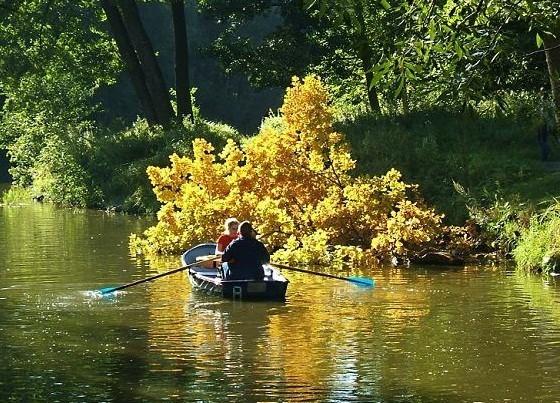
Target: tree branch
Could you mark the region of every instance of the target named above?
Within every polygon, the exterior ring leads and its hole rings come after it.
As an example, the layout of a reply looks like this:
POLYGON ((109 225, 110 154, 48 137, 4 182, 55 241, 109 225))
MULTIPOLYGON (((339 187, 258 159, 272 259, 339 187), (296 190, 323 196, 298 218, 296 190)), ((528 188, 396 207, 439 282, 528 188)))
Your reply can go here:
POLYGON ((541 53, 559 48, 560 48, 560 44, 557 45, 549 48, 545 48, 534 51, 524 55, 523 58, 528 57, 538 53, 541 53))

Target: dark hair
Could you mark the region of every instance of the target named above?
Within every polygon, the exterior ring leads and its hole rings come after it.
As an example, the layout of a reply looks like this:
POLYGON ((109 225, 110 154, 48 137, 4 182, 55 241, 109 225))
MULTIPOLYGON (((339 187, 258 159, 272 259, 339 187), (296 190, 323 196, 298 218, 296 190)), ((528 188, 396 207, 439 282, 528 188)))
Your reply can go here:
POLYGON ((243 221, 240 225, 239 227, 239 231, 242 236, 245 237, 251 237, 254 230, 252 226, 251 222, 247 221, 243 221))

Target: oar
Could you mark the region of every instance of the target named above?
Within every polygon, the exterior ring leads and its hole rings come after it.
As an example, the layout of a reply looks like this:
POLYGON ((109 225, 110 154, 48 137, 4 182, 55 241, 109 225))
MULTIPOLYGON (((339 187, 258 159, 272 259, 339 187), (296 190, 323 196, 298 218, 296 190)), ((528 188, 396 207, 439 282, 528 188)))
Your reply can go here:
POLYGON ((298 268, 276 263, 271 262, 270 264, 279 268, 289 270, 325 277, 346 281, 350 282, 364 286, 371 287, 375 287, 375 280, 370 278, 362 277, 354 277, 356 276, 348 277, 344 277, 323 273, 298 268))
POLYGON ((201 264, 201 263, 210 261, 214 260, 218 256, 214 255, 212 257, 204 260, 198 261, 188 265, 178 268, 162 273, 146 278, 142 279, 126 284, 117 287, 113 287, 103 288, 98 291, 103 295, 109 294, 113 292, 127 288, 135 285, 150 281, 169 275, 185 270, 190 267, 201 264))

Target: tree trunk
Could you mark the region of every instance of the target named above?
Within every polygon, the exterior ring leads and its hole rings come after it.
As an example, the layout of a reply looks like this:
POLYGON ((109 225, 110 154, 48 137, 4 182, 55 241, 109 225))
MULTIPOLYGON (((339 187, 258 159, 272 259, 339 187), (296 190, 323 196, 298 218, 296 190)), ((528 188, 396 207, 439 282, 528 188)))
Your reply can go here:
POLYGON ((177 107, 177 114, 179 118, 189 115, 192 122, 194 122, 194 118, 190 93, 189 70, 188 62, 189 58, 188 53, 188 43, 184 4, 184 0, 172 0, 171 4, 173 19, 175 51, 175 75, 176 85, 177 107))
POLYGON ((108 22, 119 51, 120 56, 125 65, 130 76, 133 86, 138 97, 145 115, 150 124, 157 123, 156 115, 154 105, 146 84, 145 77, 129 37, 122 20, 119 10, 111 0, 102 0, 102 6, 107 17, 108 22))
POLYGON ((560 30, 557 30, 556 37, 548 35, 543 35, 543 43, 545 47, 545 52, 549 75, 552 93, 555 109, 555 115, 557 127, 560 127, 560 30))
POLYGON ((380 105, 379 103, 377 91, 375 87, 371 85, 373 77, 372 68, 373 70, 372 54, 371 50, 368 44, 364 42, 365 43, 360 44, 357 51, 358 56, 361 61, 365 76, 368 101, 372 111, 376 113, 381 113, 380 105))
POLYGON ((143 27, 137 7, 134 0, 119 0, 118 2, 126 29, 129 34, 139 59, 146 78, 146 83, 154 104, 155 111, 158 123, 165 127, 170 127, 174 114, 170 101, 169 93, 166 86, 150 40, 143 27))
POLYGON ((402 107, 403 105, 403 113, 407 115, 410 111, 409 97, 408 96, 407 84, 406 79, 401 93, 402 107))
POLYGON ((355 45, 358 57, 361 61, 365 76, 368 101, 372 111, 376 113, 381 113, 377 91, 375 86, 371 86, 373 78, 373 53, 368 40, 366 32, 366 22, 364 14, 364 8, 361 0, 354 3, 356 14, 360 27, 355 28, 358 30, 355 36, 355 45))

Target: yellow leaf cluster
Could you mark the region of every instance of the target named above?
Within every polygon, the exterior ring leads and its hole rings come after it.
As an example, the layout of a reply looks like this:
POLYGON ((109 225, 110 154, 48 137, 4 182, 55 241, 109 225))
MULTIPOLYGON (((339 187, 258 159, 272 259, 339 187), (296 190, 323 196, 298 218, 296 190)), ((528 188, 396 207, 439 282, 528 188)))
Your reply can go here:
POLYGON ((386 229, 380 233, 371 240, 371 249, 380 254, 392 253, 394 255, 404 255, 411 250, 419 250, 419 248, 429 244, 435 240, 442 231, 442 216, 437 215, 433 210, 423 208, 414 203, 409 200, 402 200, 397 202, 395 210, 391 211, 390 216, 386 222, 386 229))
POLYGON ((355 164, 343 135, 334 131, 328 92, 318 77, 309 76, 302 80, 295 78, 286 93, 279 120, 272 118, 263 125, 258 135, 240 145, 230 140, 219 154, 204 138, 194 140, 192 156, 171 155, 169 167, 149 167, 147 171, 157 197, 162 204, 157 223, 141 236, 131 235, 131 249, 149 254, 177 253, 195 244, 216 239, 226 218, 234 215, 241 220, 252 220, 276 259, 289 263, 313 263, 335 265, 351 264, 368 265, 395 254, 404 255, 410 250, 416 250, 433 242, 442 229, 442 217, 419 203, 415 186, 404 183, 399 172, 393 169, 381 176, 356 178, 350 175, 355 164))

